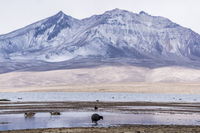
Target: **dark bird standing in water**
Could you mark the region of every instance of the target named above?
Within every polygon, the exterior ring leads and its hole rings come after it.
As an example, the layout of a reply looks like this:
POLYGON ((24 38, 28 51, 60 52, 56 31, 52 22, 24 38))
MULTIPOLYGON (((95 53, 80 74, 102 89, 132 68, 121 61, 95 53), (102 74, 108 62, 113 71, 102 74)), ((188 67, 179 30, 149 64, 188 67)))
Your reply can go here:
POLYGON ((97 121, 101 119, 103 120, 103 116, 101 116, 98 114, 93 114, 91 117, 92 122, 96 123, 97 125, 97 121))
POLYGON ((99 108, 96 106, 93 108, 96 110, 99 108))

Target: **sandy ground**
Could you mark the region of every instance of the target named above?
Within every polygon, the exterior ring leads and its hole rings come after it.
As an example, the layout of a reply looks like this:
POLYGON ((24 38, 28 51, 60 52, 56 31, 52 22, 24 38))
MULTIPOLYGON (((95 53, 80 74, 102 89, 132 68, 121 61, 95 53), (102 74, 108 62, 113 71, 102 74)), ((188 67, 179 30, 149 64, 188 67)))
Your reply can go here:
POLYGON ((42 71, 30 72, 9 72, 11 73, 0 74, 0 92, 9 92, 38 91, 43 92, 47 91, 60 92, 120 92, 143 93, 157 93, 180 94, 200 94, 200 70, 190 68, 180 67, 164 67, 156 68, 152 69, 144 67, 127 66, 105 66, 89 68, 66 69, 64 70, 42 71))
POLYGON ((14 88, 0 89, 0 92, 110 92, 129 93, 155 93, 174 94, 200 94, 200 83, 170 83, 162 82, 164 83, 157 82, 153 82, 149 83, 145 82, 136 82, 134 83, 103 83, 87 84, 67 85, 58 85, 34 87, 28 87, 14 88))
POLYGON ((93 91, 98 92, 104 90, 110 92, 134 92, 139 93, 143 92, 148 93, 180 93, 199 94, 200 86, 200 70, 190 68, 178 67, 163 67, 151 69, 150 68, 130 66, 100 66, 102 67, 86 68, 82 68, 61 70, 28 72, 13 72, 2 74, 0 74, 0 92, 4 92, 33 91, 66 91, 89 92, 93 91))

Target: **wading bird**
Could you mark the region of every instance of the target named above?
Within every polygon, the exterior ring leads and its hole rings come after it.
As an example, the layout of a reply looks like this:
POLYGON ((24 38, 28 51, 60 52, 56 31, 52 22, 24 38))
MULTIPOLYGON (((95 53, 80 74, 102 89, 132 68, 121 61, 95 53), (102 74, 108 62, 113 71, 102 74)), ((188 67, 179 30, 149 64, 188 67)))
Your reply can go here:
POLYGON ((103 116, 101 116, 98 114, 93 114, 91 117, 92 122, 96 123, 96 126, 98 124, 97 121, 101 119, 103 120, 103 116))

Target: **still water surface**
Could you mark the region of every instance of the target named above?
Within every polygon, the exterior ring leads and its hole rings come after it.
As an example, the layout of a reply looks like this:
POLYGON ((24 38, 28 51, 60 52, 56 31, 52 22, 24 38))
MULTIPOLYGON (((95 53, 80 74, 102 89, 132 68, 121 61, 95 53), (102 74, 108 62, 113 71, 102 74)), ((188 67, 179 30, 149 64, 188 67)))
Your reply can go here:
MULTIPOLYGON (((57 116, 52 116, 48 113, 38 113, 33 117, 29 118, 25 118, 23 114, 21 114, 1 115, 0 123, 1 122, 7 122, 7 124, 0 124, 0 130, 4 130, 25 129, 47 128, 69 127, 89 127, 96 126, 91 121, 91 115, 96 112, 65 112, 61 114, 63 115, 57 116)), ((199 125, 200 123, 198 116, 194 114, 182 115, 184 114, 122 114, 103 112, 98 113, 104 117, 104 119, 99 121, 97 126, 100 127, 116 126, 120 124, 137 124, 156 125, 161 124, 163 125, 167 124, 169 125, 173 124, 184 125, 199 125)))
POLYGON ((81 92, 77 93, 73 92, 26 92, 22 93, 0 93, 0 99, 8 99, 12 101, 94 101, 98 100, 103 101, 133 101, 131 102, 138 101, 142 101, 161 102, 200 102, 200 96, 198 95, 193 95, 173 94, 155 94, 135 93, 87 93, 81 92))

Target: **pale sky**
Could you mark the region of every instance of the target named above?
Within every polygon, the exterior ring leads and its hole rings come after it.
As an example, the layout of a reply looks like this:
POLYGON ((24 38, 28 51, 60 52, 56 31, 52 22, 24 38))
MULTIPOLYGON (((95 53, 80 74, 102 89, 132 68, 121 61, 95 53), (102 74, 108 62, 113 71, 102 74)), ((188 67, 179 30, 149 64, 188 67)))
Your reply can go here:
POLYGON ((200 34, 200 0, 0 0, 0 34, 5 34, 20 28, 22 28, 37 21, 41 20, 56 14, 57 13, 62 10, 66 14, 78 19, 86 18, 96 14, 101 14, 106 11, 111 10, 117 8, 130 11, 134 13, 139 13, 140 11, 144 11, 149 14, 153 16, 161 16, 165 17, 178 24, 185 27, 190 28, 194 31, 200 34))

